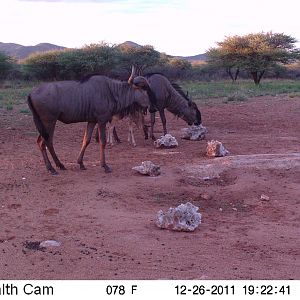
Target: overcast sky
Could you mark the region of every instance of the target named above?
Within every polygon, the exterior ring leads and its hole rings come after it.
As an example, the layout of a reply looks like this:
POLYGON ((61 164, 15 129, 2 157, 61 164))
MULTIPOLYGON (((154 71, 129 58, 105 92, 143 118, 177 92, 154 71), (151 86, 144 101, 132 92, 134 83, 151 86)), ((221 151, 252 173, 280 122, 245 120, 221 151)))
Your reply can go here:
POLYGON ((29 0, 0 0, 1 6, 0 29, 0 42, 11 42, 26 45, 33 45, 43 42, 47 42, 68 47, 81 47, 87 44, 104 41, 110 44, 117 44, 129 40, 142 45, 153 45, 156 50, 173 55, 194 55, 203 53, 218 41, 222 41, 225 36, 240 35, 262 31, 288 34, 300 41, 300 0, 159 0, 29 0))

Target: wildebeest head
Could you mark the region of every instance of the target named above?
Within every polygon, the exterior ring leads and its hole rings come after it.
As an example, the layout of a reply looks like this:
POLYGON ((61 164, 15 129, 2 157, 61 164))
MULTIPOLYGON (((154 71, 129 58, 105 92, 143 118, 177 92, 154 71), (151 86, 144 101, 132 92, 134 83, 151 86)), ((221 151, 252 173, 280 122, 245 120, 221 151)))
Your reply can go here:
POLYGON ((188 92, 185 97, 188 101, 187 103, 188 103, 187 107, 185 108, 182 116, 181 116, 183 120, 185 120, 188 124, 189 126, 194 125, 198 126, 199 125, 202 123, 201 116, 201 114, 195 102, 193 102, 188 96, 188 92))
POLYGON ((133 64, 131 74, 128 80, 128 83, 132 85, 136 90, 141 92, 143 94, 136 93, 136 97, 139 98, 134 101, 138 103, 144 107, 148 107, 152 105, 155 105, 155 97, 151 89, 148 81, 145 77, 136 75, 136 70, 134 65, 133 64), (144 100, 145 96, 146 94, 147 100, 147 101, 144 100))
MULTIPOLYGON (((194 119, 193 124, 197 126, 200 125, 201 125, 202 121, 201 118, 201 114, 195 102, 194 102, 190 100, 189 99, 188 105, 190 109, 192 112, 192 114, 196 114, 195 115, 194 119)), ((191 124, 190 124, 188 125, 193 125, 191 124)))

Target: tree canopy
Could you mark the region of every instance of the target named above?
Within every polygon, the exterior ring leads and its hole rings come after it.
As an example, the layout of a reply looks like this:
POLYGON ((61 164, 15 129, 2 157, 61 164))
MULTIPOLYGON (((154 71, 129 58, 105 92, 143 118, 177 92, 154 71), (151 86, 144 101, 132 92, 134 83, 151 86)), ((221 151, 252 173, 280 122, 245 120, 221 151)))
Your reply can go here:
POLYGON ((134 64, 138 72, 143 73, 146 69, 159 63, 160 59, 160 54, 158 51, 154 50, 153 46, 149 45, 135 47, 124 45, 122 45, 118 47, 119 51, 120 65, 124 68, 129 72, 130 72, 132 64, 133 66, 134 64))
POLYGON ((14 61, 12 57, 9 56, 4 53, 0 52, 0 80, 6 77, 7 73, 12 69, 14 65, 14 61))
POLYGON ((266 33, 262 33, 250 34, 242 36, 238 36, 226 37, 224 41, 217 43, 218 47, 209 49, 208 53, 209 61, 212 64, 225 68, 233 80, 235 80, 240 69, 244 69, 250 73, 256 85, 259 84, 261 79, 267 70, 274 67, 279 64, 287 64, 293 62, 300 57, 300 51, 295 47, 296 39, 288 35, 281 33, 274 33, 270 32, 266 33), (236 73, 233 77, 232 71, 235 67, 236 73))

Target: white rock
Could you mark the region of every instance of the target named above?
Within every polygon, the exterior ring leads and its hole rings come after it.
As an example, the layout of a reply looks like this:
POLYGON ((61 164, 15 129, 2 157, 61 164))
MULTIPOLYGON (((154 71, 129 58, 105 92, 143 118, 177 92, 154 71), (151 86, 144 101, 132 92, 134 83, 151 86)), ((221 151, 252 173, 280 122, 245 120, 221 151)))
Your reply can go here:
POLYGON ((229 152, 223 145, 222 143, 216 140, 212 140, 207 142, 207 147, 206 152, 207 156, 212 157, 219 157, 227 155, 229 152))
POLYGON ((201 222, 201 214, 197 212, 199 208, 195 206, 189 202, 185 204, 181 204, 175 208, 170 207, 168 211, 164 213, 162 210, 159 211, 156 218, 156 225, 161 228, 165 229, 169 229, 177 231, 194 231, 198 226, 201 222))
POLYGON ((261 200, 265 201, 269 201, 270 199, 270 197, 264 194, 263 193, 260 197, 261 200))
POLYGON ((161 138, 154 141, 154 146, 157 148, 173 148, 178 146, 178 143, 175 137, 174 138, 171 134, 167 134, 163 136, 161 136, 161 138))
POLYGON ((187 128, 183 128, 182 131, 182 138, 184 139, 196 141, 198 140, 202 140, 205 138, 205 134, 208 132, 206 127, 205 127, 201 125, 197 126, 194 125, 187 128))
POLYGON ((55 240, 44 240, 46 241, 42 241, 39 246, 42 247, 57 247, 61 246, 61 242, 59 242, 55 240))
POLYGON ((160 167, 159 165, 155 165, 153 162, 149 161, 143 161, 141 165, 139 166, 134 167, 131 169, 138 171, 140 174, 152 176, 157 176, 161 174, 160 167))

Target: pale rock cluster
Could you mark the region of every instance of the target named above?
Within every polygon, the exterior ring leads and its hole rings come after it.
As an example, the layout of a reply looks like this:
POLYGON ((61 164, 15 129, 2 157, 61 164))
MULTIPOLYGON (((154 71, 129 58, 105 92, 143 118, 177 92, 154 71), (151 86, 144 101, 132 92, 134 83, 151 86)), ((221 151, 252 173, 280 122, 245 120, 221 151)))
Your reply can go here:
POLYGON ((191 127, 185 128, 182 129, 182 138, 185 139, 195 141, 202 140, 205 138, 205 134, 208 132, 207 128, 201 125, 197 126, 196 125, 192 125, 191 127))
POLYGON ((167 134, 163 136, 161 136, 161 138, 154 141, 154 146, 157 148, 173 148, 178 146, 178 143, 175 137, 174 138, 171 134, 167 134))
POLYGON ((159 165, 155 165, 153 162, 149 161, 143 161, 141 165, 139 166, 134 167, 131 169, 138 171, 140 174, 152 176, 157 176, 161 174, 160 166, 159 165))
POLYGON ((212 157, 221 157, 227 155, 229 152, 223 145, 222 143, 216 140, 212 140, 207 142, 207 147, 206 152, 207 156, 212 157))
POLYGON ((198 211, 200 209, 189 202, 185 203, 186 204, 181 204, 175 208, 169 208, 168 212, 159 211, 156 218, 156 225, 163 229, 168 229, 178 231, 194 231, 198 226, 201 222, 201 215, 198 211))

